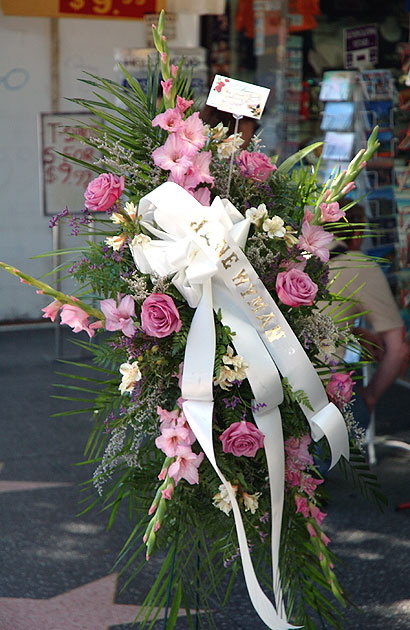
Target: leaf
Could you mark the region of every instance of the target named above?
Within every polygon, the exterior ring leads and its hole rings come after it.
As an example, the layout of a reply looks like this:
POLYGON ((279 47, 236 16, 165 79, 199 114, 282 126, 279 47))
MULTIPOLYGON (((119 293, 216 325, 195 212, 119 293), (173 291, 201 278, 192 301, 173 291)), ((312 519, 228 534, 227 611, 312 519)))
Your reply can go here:
POLYGON ((176 622, 177 621, 182 599, 182 582, 178 581, 171 608, 167 624, 167 630, 174 630, 176 622))
POLYGON ((300 162, 310 153, 323 145, 323 142, 318 142, 302 149, 297 152, 286 159, 285 161, 281 163, 277 170, 282 174, 287 173, 297 164, 300 162))

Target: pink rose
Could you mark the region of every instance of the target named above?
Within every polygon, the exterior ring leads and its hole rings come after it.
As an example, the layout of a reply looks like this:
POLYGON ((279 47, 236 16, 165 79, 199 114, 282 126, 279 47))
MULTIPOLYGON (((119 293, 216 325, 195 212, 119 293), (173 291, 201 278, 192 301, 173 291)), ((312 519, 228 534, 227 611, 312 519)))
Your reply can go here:
POLYGON ((339 203, 335 202, 327 203, 324 202, 319 205, 321 212, 321 221, 326 222, 333 222, 338 220, 345 216, 345 212, 343 208, 340 208, 339 203))
POLYGON ((335 373, 331 375, 329 382, 326 387, 326 391, 330 400, 338 407, 342 407, 351 400, 354 383, 350 376, 354 372, 352 371, 348 373, 335 373))
POLYGON ((269 158, 266 154, 258 152, 250 152, 243 150, 238 156, 236 161, 240 172, 245 178, 252 179, 258 182, 263 182, 268 179, 272 171, 277 170, 276 166, 272 164, 269 158))
POLYGON ((282 303, 294 307, 305 305, 312 305, 315 299, 318 289, 318 287, 304 271, 295 268, 287 271, 279 272, 276 281, 276 288, 277 294, 282 303))
POLYGON ((176 307, 172 298, 167 295, 159 293, 153 293, 143 302, 141 310, 141 322, 144 330, 149 335, 160 338, 165 337, 180 330, 182 325, 177 307, 176 307))
POLYGON ((241 456, 254 457, 258 449, 263 447, 264 441, 264 434, 252 423, 245 421, 240 421, 231 424, 222 434, 219 438, 221 440, 223 451, 227 453, 231 453, 236 456, 241 456))
POLYGON ((124 189, 124 176, 119 177, 110 173, 103 173, 89 183, 84 194, 85 200, 85 207, 92 211, 98 211, 102 212, 107 210, 113 206, 113 205, 121 195, 124 189))

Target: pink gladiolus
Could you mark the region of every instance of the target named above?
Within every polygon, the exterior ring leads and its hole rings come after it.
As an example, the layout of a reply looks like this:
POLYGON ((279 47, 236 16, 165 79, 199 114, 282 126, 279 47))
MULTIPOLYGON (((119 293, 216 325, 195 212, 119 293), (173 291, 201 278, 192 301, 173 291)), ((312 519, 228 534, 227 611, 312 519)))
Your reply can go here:
POLYGON ((187 172, 184 181, 184 188, 191 189, 196 188, 199 184, 204 183, 214 184, 214 177, 210 175, 209 169, 212 157, 211 151, 202 151, 195 155, 192 160, 192 165, 187 172))
POLYGON ((284 270, 297 269, 304 271, 305 267, 306 267, 307 261, 305 257, 301 256, 300 255, 297 262, 293 260, 287 260, 281 261, 280 266, 280 268, 284 270))
POLYGON ((166 477, 168 473, 168 469, 166 466, 164 469, 163 467, 158 475, 158 479, 161 480, 165 480, 166 477))
POLYGON ((285 475, 285 480, 287 484, 291 487, 300 487, 302 482, 302 474, 300 470, 296 470, 286 466, 285 475))
POLYGON ((356 188, 356 187, 355 183, 351 182, 350 182, 341 190, 342 195, 346 195, 350 192, 356 188))
POLYGON ((345 216, 345 210, 339 206, 339 202, 333 202, 329 203, 322 202, 319 207, 321 211, 321 221, 326 222, 332 222, 340 220, 341 218, 345 216))
POLYGON ((178 134, 185 144, 189 144, 197 150, 201 149, 204 145, 206 140, 204 133, 204 125, 202 121, 199 116, 199 112, 195 112, 184 121, 184 123, 178 131, 178 134))
POLYGON ((309 535, 313 538, 314 538, 317 536, 316 531, 312 524, 309 522, 307 522, 306 525, 309 535))
POLYGON ((134 335, 136 328, 132 319, 131 318, 135 316, 135 302, 131 296, 126 296, 119 300, 118 306, 115 300, 110 298, 100 301, 100 307, 105 316, 105 328, 109 331, 116 331, 121 330, 125 336, 130 337, 134 335))
POLYGON ((183 121, 180 110, 176 108, 168 108, 165 112, 157 115, 152 121, 152 126, 158 126, 165 130, 169 132, 175 132, 180 128, 183 123, 183 121))
MULTIPOLYGON (((183 368, 184 364, 183 361, 179 363, 178 369, 178 373, 173 374, 174 377, 178 379, 178 386, 181 390, 182 386, 182 384, 183 368)), ((180 408, 182 408, 182 403, 180 404, 178 398, 177 403, 180 408)))
POLYGON ((176 108, 181 114, 188 110, 193 104, 195 102, 192 100, 188 100, 178 95, 176 98, 176 108))
POLYGON ((277 170, 276 166, 272 164, 269 158, 266 154, 258 152, 250 152, 243 150, 239 155, 236 161, 240 172, 244 177, 259 182, 263 182, 267 180, 273 171, 277 170))
POLYGON ((88 314, 84 310, 79 307, 69 304, 64 304, 61 309, 61 324, 67 324, 72 328, 74 333, 77 333, 83 330, 87 332, 91 338, 94 336, 94 331, 88 320, 88 314))
POLYGON ((180 319, 178 310, 172 298, 166 294, 154 293, 144 300, 141 309, 141 321, 143 329, 148 335, 159 338, 165 337, 181 329, 182 323, 180 319))
POLYGON ((178 70, 178 66, 173 64, 171 64, 171 73, 174 78, 177 76, 178 70))
POLYGON ((157 447, 161 450, 169 457, 173 457, 177 456, 185 451, 185 447, 189 446, 188 441, 190 436, 188 429, 178 425, 171 428, 162 428, 162 435, 156 438, 155 443, 157 447))
POLYGON ((160 54, 161 60, 164 64, 167 60, 167 54, 168 53, 164 52, 160 54))
POLYGON ((309 506, 308 501, 306 498, 299 495, 295 496, 296 509, 296 513, 300 513, 306 518, 310 517, 309 516, 309 506))
POLYGON ((162 497, 163 498, 167 500, 170 500, 172 497, 174 490, 174 484, 169 484, 165 489, 161 491, 162 497))
POLYGON ((307 207, 306 207, 304 211, 304 216, 303 221, 305 221, 309 223, 311 223, 313 218, 314 218, 314 215, 311 210, 307 207))
POLYGON ((52 322, 54 322, 62 306, 62 303, 57 300, 55 300, 52 302, 47 306, 42 309, 43 313, 44 313, 42 317, 51 319, 52 322))
MULTIPOLYGON (((173 81, 173 80, 174 79, 170 78, 165 81, 161 81, 161 84, 163 91, 165 97, 168 98, 170 97, 172 91, 173 81)), ((165 56, 165 61, 166 59, 166 54, 165 56)))
POLYGON ((210 206, 210 192, 209 188, 205 187, 201 187, 195 190, 190 190, 188 191, 201 205, 206 206, 210 206))
POLYGON ((317 506, 310 504, 310 512, 311 516, 315 519, 320 527, 322 523, 327 514, 320 511, 320 510, 317 506))
POLYGON ((291 269, 288 271, 279 272, 276 279, 276 289, 278 297, 282 303, 292 307, 296 307, 306 305, 312 305, 316 297, 318 287, 305 272, 298 269, 291 269))
POLYGON ((180 410, 176 409, 172 411, 169 411, 158 406, 157 407, 157 412, 160 417, 161 431, 165 428, 169 428, 173 427, 177 424, 180 414, 180 410))
POLYGON ((292 467, 298 470, 303 470, 309 466, 313 465, 314 461, 312 456, 309 452, 308 447, 311 442, 311 438, 309 434, 306 434, 300 438, 292 437, 288 438, 285 443, 285 451, 287 458, 287 463, 290 462, 292 467))
POLYGON ((309 475, 303 474, 301 480, 300 489, 311 497, 313 496, 318 486, 322 484, 324 480, 322 479, 317 479, 309 475))
MULTIPOLYGON (((330 542, 330 538, 323 532, 321 532, 321 539, 322 541, 327 547, 330 542)), ((330 567, 333 568, 333 564, 331 564, 330 567)))
POLYGON ((164 145, 154 150, 152 156, 154 163, 162 169, 171 171, 174 180, 183 178, 186 172, 192 165, 192 157, 196 152, 196 148, 192 145, 183 141, 177 133, 171 133, 167 139, 164 145))
POLYGON ((176 485, 181 479, 185 479, 189 484, 197 484, 199 481, 198 468, 203 460, 204 456, 202 452, 197 455, 187 446, 184 452, 177 456, 176 460, 170 466, 168 472, 169 476, 173 478, 176 485))
POLYGON ((264 443, 264 434, 252 423, 245 421, 240 421, 231 424, 222 434, 219 438, 222 443, 222 448, 225 453, 231 453, 236 456, 241 456, 254 457, 259 448, 262 448, 264 443))
POLYGON ((315 255, 324 262, 329 261, 329 248, 334 235, 326 231, 320 226, 314 225, 310 225, 307 221, 303 221, 302 226, 302 233, 298 241, 298 245, 300 249, 315 255))
POLYGON ((84 194, 85 200, 85 207, 91 211, 98 211, 102 212, 107 210, 112 207, 117 200, 122 195, 124 188, 124 176, 119 176, 108 173, 103 173, 89 183, 84 194))

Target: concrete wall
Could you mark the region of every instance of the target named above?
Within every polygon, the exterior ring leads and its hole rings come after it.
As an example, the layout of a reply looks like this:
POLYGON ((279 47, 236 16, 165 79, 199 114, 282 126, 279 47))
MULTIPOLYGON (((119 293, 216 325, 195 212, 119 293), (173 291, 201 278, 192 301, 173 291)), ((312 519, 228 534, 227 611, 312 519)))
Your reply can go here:
MULTIPOLYGON (((54 259, 48 258, 32 261, 31 257, 54 249, 52 232, 48 227, 49 217, 43 217, 40 198, 38 142, 38 114, 42 112, 75 110, 64 98, 91 96, 88 87, 78 81, 83 70, 114 79, 113 49, 117 47, 145 47, 145 28, 143 22, 88 19, 60 19, 57 23, 56 35, 52 37, 53 21, 47 18, 16 17, 4 16, 0 11, 0 259, 9 263, 37 277, 51 270, 54 259), (59 61, 55 76, 52 76, 53 41, 58 43, 59 61), (60 95, 53 107, 56 94, 60 95)), ((50 301, 37 295, 33 289, 22 284, 15 278, 0 270, 0 322, 37 319, 41 316, 40 308, 50 301)), ((196 16, 180 15, 177 20, 177 38, 171 43, 180 46, 198 46, 199 22, 196 16)), ((79 246, 70 237, 63 234, 61 247, 79 246)))

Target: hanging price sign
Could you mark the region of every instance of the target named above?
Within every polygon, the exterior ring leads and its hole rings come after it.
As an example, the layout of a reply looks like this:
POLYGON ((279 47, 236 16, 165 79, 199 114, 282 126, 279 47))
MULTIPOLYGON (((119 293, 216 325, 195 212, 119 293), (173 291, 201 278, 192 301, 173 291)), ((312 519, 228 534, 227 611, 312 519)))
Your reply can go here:
POLYGON ((81 17, 88 18, 93 17, 97 18, 144 19, 144 15, 148 13, 158 13, 165 8, 166 3, 165 0, 42 0, 42 2, 33 2, 33 0, 2 0, 1 4, 4 15, 19 15, 36 16, 59 17, 81 17))
POLYGON ((145 13, 155 13, 158 9, 159 2, 156 0, 59 0, 59 10, 61 14, 69 14, 79 16, 86 16, 118 18, 118 17, 143 19, 145 13))

